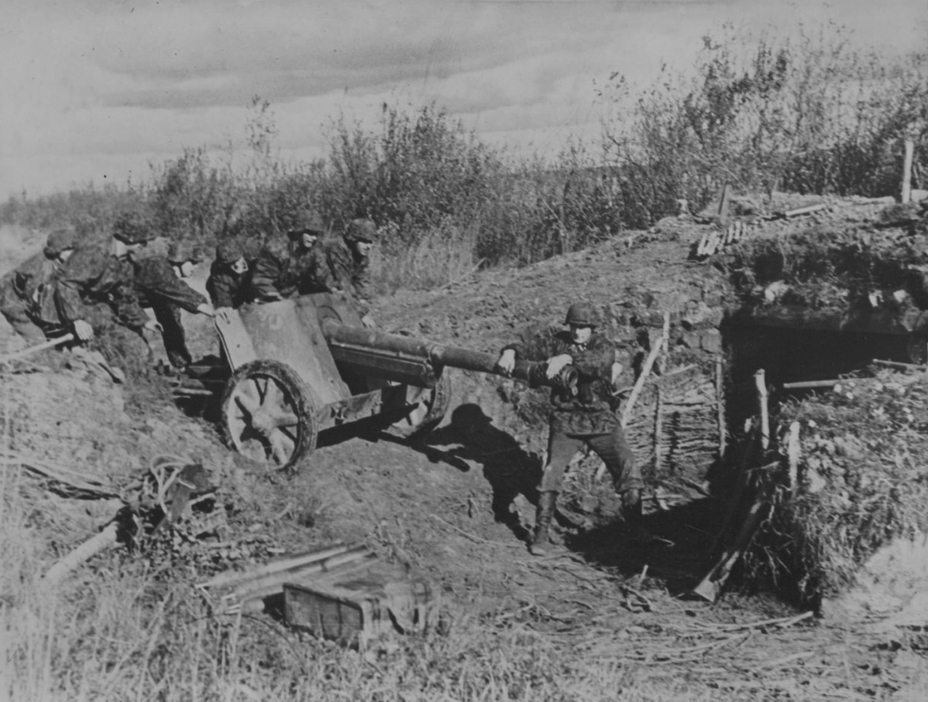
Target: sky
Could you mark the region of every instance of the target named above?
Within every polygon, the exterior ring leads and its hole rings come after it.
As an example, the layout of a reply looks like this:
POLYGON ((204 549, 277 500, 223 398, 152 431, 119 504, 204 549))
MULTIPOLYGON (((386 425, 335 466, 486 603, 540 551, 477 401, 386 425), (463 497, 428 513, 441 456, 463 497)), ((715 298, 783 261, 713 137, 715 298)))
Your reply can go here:
POLYGON ((146 180, 151 166, 179 156, 185 147, 243 150, 249 106, 254 95, 269 101, 278 132, 274 145, 285 162, 325 157, 325 128, 341 114, 374 130, 382 103, 414 107, 435 103, 489 144, 527 153, 555 154, 573 137, 595 137, 605 108, 595 95, 618 72, 636 86, 654 80, 663 64, 680 73, 691 67, 705 33, 717 33, 726 21, 748 31, 794 31, 800 22, 809 28, 831 21, 848 28, 855 43, 889 53, 928 47, 928 0, 844 0, 791 2, 776 0, 241 0, 0 0, 0 200, 24 191, 33 196, 71 187, 146 180))

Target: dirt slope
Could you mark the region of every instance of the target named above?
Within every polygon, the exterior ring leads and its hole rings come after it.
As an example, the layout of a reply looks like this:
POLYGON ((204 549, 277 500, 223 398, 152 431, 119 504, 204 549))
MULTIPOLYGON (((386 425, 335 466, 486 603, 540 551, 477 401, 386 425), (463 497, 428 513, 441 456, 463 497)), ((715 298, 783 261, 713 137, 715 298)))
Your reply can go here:
MULTIPOLYGON (((640 661, 654 684, 693 698, 755 699, 759 688, 784 699, 885 698, 918 680, 921 669, 883 633, 869 633, 852 621, 725 628, 795 614, 789 607, 770 598, 731 595, 718 607, 676 599, 699 575, 721 513, 720 504, 690 505, 650 516, 651 528, 673 544, 645 552, 627 545, 610 522, 614 512, 607 483, 595 483, 588 465, 572 477, 596 498, 582 513, 564 515, 587 521, 588 533, 566 526, 562 533, 570 548, 550 558, 529 557, 523 539, 534 514, 530 502, 544 438, 541 426, 513 415, 507 382, 453 371, 454 401, 444 424, 426 443, 412 445, 386 436, 322 435, 319 447, 291 480, 269 475, 221 446, 214 424, 173 407, 158 391, 132 396, 92 369, 66 366, 59 357, 18 374, 0 376, 5 414, 14 437, 13 449, 74 465, 123 487, 164 453, 203 463, 217 484, 228 523, 221 537, 229 544, 261 544, 215 562, 225 569, 265 558, 268 552, 301 551, 336 540, 365 542, 380 554, 427 573, 440 587, 454 616, 526 622, 554 648, 609 665, 618 658, 640 661), (702 651, 708 631, 716 644, 702 651)), ((383 328, 492 352, 528 321, 557 323, 575 297, 601 301, 611 331, 620 339, 633 317, 644 319, 691 302, 717 308, 728 293, 726 281, 710 266, 685 260, 695 233, 683 230, 614 239, 591 251, 570 255, 519 271, 487 271, 438 293, 401 295, 379 302, 375 313, 383 328)), ((48 495, 37 499, 53 517, 49 532, 60 552, 86 537, 105 517, 105 508, 88 515, 87 505, 48 495)), ((215 341, 202 319, 187 317, 196 356, 215 352, 215 341)), ((180 578, 200 579, 213 567, 209 556, 199 559, 199 569, 175 571, 180 578)))

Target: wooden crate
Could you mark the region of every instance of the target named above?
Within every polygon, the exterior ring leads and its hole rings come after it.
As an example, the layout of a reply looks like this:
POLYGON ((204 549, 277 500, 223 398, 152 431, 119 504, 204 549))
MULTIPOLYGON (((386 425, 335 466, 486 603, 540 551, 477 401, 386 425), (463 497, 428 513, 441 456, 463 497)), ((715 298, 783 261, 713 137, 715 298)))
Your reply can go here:
POLYGON ((404 568, 377 560, 366 560, 336 568, 328 572, 284 584, 284 616, 288 625, 324 638, 363 648, 382 636, 395 633, 420 633, 436 623, 438 612, 438 595, 426 580, 409 575, 404 568))

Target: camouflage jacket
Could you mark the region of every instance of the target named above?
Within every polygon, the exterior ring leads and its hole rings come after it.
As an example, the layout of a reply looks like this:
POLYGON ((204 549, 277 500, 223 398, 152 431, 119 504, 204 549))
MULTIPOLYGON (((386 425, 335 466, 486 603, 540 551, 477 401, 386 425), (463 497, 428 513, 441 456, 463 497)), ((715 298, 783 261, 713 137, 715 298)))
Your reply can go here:
POLYGON ((199 306, 207 303, 206 298, 177 276, 171 263, 165 257, 155 256, 133 262, 135 288, 140 304, 144 307, 152 307, 160 301, 173 304, 194 314, 199 306))
POLYGON ((139 304, 134 285, 134 273, 132 264, 125 260, 119 260, 101 245, 89 245, 77 249, 62 267, 55 283, 55 297, 58 313, 62 322, 68 324, 86 317, 85 303, 92 304, 103 302, 109 305, 121 323, 133 329, 139 329, 150 320, 139 304))
POLYGON ((284 235, 280 235, 271 238, 264 246, 255 264, 251 284, 253 298, 259 301, 276 299, 276 295, 285 298, 325 291, 325 277, 320 267, 318 246, 307 251, 297 242, 284 235))
POLYGON ((366 304, 371 301, 373 294, 372 284, 370 274, 370 262, 369 257, 360 257, 353 253, 342 237, 332 237, 323 241, 322 249, 325 277, 325 285, 328 290, 338 290, 347 292, 366 308, 366 304))
POLYGON ((24 312, 30 317, 42 323, 56 325, 61 323, 55 303, 54 288, 55 277, 60 268, 59 264, 41 252, 28 259, 15 269, 0 279, 0 309, 18 309, 24 312))
POLYGON ((228 266, 223 264, 218 261, 214 261, 211 267, 210 275, 206 284, 207 291, 213 304, 217 308, 238 308, 247 301, 251 285, 249 272, 238 275, 229 270, 228 266))
POLYGON ((615 345, 601 334, 594 333, 585 345, 573 344, 569 331, 553 327, 537 332, 527 331, 517 342, 504 347, 515 351, 517 359, 542 362, 552 357, 569 353, 573 359, 572 365, 578 372, 578 391, 575 397, 567 392, 552 388, 551 399, 554 408, 551 421, 568 433, 585 434, 595 434, 611 432, 618 424, 619 420, 612 408, 611 370, 616 357, 615 345))

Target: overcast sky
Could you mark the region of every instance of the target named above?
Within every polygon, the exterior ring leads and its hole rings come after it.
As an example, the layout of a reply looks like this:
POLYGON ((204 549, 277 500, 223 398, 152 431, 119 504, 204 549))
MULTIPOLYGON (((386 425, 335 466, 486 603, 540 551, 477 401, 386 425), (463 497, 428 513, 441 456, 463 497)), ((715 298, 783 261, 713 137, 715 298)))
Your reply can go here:
POLYGON ((0 0, 0 199, 23 189, 38 195, 75 184, 118 182, 147 177, 150 163, 178 157, 183 147, 217 147, 232 140, 241 146, 249 101, 254 94, 270 100, 279 132, 276 144, 285 160, 324 156, 321 128, 341 112, 374 127, 380 103, 423 105, 434 100, 492 144, 555 153, 570 135, 595 135, 600 117, 594 91, 615 71, 642 82, 655 75, 663 61, 684 71, 700 47, 700 37, 728 20, 750 29, 834 20, 852 30, 856 41, 894 51, 928 46, 928 0, 844 0, 791 2, 746 0, 647 0, 620 2, 593 0, 236 0, 160 1, 72 0, 0 0))

